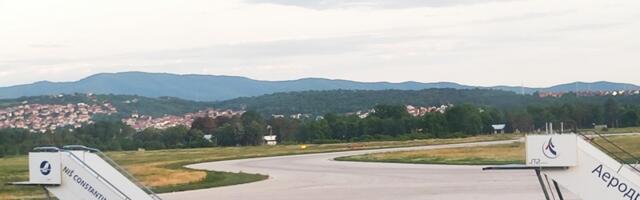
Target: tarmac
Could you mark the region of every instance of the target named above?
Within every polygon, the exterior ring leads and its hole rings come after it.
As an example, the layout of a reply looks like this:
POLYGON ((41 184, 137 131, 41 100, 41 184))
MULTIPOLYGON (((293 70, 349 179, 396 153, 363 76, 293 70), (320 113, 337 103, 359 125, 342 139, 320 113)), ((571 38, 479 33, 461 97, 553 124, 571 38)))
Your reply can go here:
MULTIPOLYGON (((196 169, 267 174, 270 178, 264 181, 232 186, 164 194, 160 195, 164 200, 204 199, 245 200, 336 200, 362 199, 371 200, 444 200, 459 199, 482 200, 545 200, 544 196, 534 171, 482 171, 483 166, 463 166, 379 163, 349 162, 333 161, 337 157, 382 152, 478 146, 511 143, 517 140, 500 141, 387 149, 342 152, 235 160, 204 163, 186 166, 196 169)), ((563 190, 566 200, 575 200, 580 199, 563 190)))

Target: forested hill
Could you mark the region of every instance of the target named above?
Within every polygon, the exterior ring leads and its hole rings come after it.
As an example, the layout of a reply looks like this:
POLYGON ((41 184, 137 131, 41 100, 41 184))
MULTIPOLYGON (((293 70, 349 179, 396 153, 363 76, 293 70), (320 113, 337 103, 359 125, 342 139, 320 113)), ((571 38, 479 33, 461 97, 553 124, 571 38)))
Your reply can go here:
MULTIPOLYGON (((570 103, 576 105, 584 104, 595 105, 601 105, 610 97, 604 96, 578 97, 569 93, 560 98, 549 97, 544 99, 534 95, 522 95, 511 92, 498 90, 470 89, 461 90, 451 89, 427 89, 418 91, 396 90, 383 90, 379 91, 365 90, 348 90, 314 91, 279 93, 254 97, 239 98, 218 103, 215 107, 237 109, 244 108, 256 111, 264 115, 275 114, 293 114, 302 113, 320 115, 328 113, 346 113, 370 109, 379 104, 425 106, 437 106, 445 104, 471 104, 507 110, 525 108, 532 105, 537 106, 558 106, 565 103, 570 103)), ((614 97, 617 101, 623 105, 640 103, 640 95, 614 97)))
POLYGON ((343 90, 313 91, 278 93, 253 97, 245 97, 219 102, 199 102, 170 97, 151 98, 132 95, 91 95, 81 94, 46 96, 23 97, 15 99, 8 99, 0 100, 0 108, 5 107, 19 105, 25 102, 32 104, 57 104, 80 103, 95 104, 110 103, 119 110, 117 117, 127 117, 133 112, 149 116, 178 115, 207 108, 242 110, 254 110, 265 116, 269 116, 273 114, 304 114, 323 115, 329 113, 336 113, 340 114, 368 110, 380 104, 397 105, 432 106, 451 104, 457 105, 464 104, 471 104, 505 110, 524 108, 532 105, 537 106, 555 106, 567 103, 578 105, 602 105, 608 98, 613 98, 622 105, 640 105, 640 95, 611 97, 606 96, 578 97, 569 93, 560 98, 551 97, 543 98, 533 95, 521 95, 516 93, 499 90, 473 89, 427 89, 425 90, 343 90))
POLYGON ((578 82, 544 88, 533 88, 506 86, 485 87, 446 82, 440 82, 424 83, 411 81, 398 83, 382 82, 364 82, 318 78, 306 78, 297 80, 271 81, 257 80, 244 77, 205 75, 183 75, 163 73, 128 72, 120 73, 106 73, 96 74, 80 80, 71 82, 53 82, 43 81, 29 84, 4 87, 0 87, 0 98, 5 99, 16 98, 24 96, 54 95, 63 94, 83 93, 106 94, 135 95, 155 98, 166 96, 199 101, 216 101, 227 100, 240 97, 247 97, 284 92, 308 91, 313 90, 386 90, 390 89, 407 90, 416 90, 440 88, 465 89, 481 88, 486 89, 495 89, 530 94, 537 91, 544 92, 603 91, 638 90, 640 86, 622 83, 600 82, 588 83, 578 82))

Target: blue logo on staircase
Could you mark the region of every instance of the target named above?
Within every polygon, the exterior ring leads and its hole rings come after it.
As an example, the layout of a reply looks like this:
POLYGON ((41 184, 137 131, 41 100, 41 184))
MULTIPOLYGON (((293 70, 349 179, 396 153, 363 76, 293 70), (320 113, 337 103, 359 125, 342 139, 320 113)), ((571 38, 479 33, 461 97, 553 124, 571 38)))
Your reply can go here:
POLYGON ((46 176, 50 174, 51 172, 51 164, 47 161, 43 161, 40 165, 40 170, 41 174, 46 176))
POLYGON ((554 159, 558 157, 558 153, 555 144, 554 146, 552 139, 554 138, 550 138, 543 146, 543 152, 546 157, 552 159, 554 159))

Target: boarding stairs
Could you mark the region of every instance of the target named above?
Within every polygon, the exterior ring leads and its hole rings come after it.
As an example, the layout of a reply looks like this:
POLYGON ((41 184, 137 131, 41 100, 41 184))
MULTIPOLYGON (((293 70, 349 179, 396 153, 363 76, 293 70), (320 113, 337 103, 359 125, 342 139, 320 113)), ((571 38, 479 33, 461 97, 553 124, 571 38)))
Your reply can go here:
POLYGON ((640 163, 640 159, 614 143, 604 135, 595 132, 588 134, 581 133, 575 134, 558 134, 530 135, 526 136, 526 164, 522 166, 513 165, 488 167, 484 170, 505 170, 524 169, 535 170, 544 195, 547 200, 564 200, 563 189, 577 195, 581 200, 640 200, 640 163))
POLYGON ((78 145, 69 145, 62 148, 50 147, 39 147, 34 149, 34 151, 29 153, 29 168, 30 180, 26 182, 12 183, 16 185, 36 185, 44 188, 49 199, 51 194, 60 200, 162 200, 156 194, 137 180, 129 173, 98 149, 90 148, 78 145))

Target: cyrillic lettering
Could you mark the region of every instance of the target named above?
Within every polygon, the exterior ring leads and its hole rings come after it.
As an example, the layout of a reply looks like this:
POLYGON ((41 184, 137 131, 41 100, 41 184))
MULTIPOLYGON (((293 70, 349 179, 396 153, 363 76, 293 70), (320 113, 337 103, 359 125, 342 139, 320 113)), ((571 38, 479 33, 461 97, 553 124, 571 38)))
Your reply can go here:
POLYGON ((632 188, 630 189, 625 193, 623 197, 629 197, 630 200, 634 200, 634 196, 638 197, 637 196, 635 189, 632 188))
POLYGON ((624 183, 620 183, 618 186, 618 190, 621 192, 626 192, 628 188, 627 184, 624 183), (624 185, 624 190, 623 188, 624 185))
POLYGON ((623 198, 631 200, 640 200, 640 192, 636 189, 634 184, 629 185, 627 183, 615 176, 617 174, 613 173, 613 174, 606 171, 604 171, 603 165, 599 165, 591 172, 593 173, 597 173, 598 177, 606 183, 607 183, 607 188, 612 188, 610 187, 616 188, 616 190, 622 193, 623 193, 623 198))
POLYGON ((598 172, 598 177, 601 177, 602 173, 603 165, 599 165, 599 166, 595 168, 592 172, 593 173, 598 172))
POLYGON ((607 186, 608 187, 617 187, 619 184, 619 179, 615 178, 617 177, 612 177, 607 186))
POLYGON ((602 175, 602 180, 605 182, 609 182, 610 177, 611 179, 611 174, 608 172, 604 172, 602 175))

